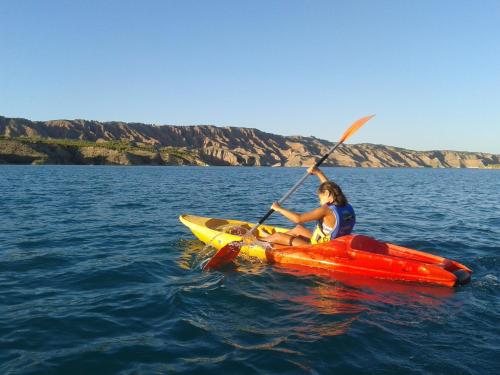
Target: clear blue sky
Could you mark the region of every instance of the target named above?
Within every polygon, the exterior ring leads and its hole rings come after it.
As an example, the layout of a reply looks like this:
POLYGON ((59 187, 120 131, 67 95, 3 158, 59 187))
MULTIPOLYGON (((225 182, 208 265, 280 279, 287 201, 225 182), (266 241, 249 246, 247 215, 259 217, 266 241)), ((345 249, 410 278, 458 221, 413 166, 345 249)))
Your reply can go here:
POLYGON ((272 133, 310 135, 335 141, 352 120, 375 112, 378 116, 353 138, 351 142, 372 142, 417 149, 452 149, 500 153, 500 0, 452 0, 256 1, 188 1, 50 1, 0 0, 0 115, 38 120, 83 118, 103 121, 117 120, 163 124, 206 124, 253 127, 272 133))

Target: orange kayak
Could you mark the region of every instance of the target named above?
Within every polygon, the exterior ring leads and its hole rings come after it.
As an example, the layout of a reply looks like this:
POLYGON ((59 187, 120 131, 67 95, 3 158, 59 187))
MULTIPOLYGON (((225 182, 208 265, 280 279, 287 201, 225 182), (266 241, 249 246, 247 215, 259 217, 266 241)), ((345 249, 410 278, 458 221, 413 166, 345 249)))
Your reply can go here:
POLYGON ((457 262, 438 256, 388 243, 378 241, 370 237, 362 235, 347 235, 323 244, 296 247, 278 248, 268 252, 268 261, 301 268, 305 267, 384 279, 433 284, 451 287, 464 284, 470 281, 472 270, 457 262))
MULTIPOLYGON (((317 274, 331 274, 336 272, 382 279, 431 284, 451 287, 467 283, 471 280, 472 271, 467 267, 455 261, 446 258, 384 242, 378 241, 365 235, 351 234, 325 243, 302 246, 271 246, 259 241, 250 242, 243 245, 240 252, 241 256, 253 257, 271 263, 278 263, 282 266, 300 270, 317 270, 317 274)), ((219 219, 189 215, 180 215, 180 221, 189 228, 198 239, 218 249, 233 241, 242 241, 244 232, 251 228, 251 224, 243 221, 219 219)), ((276 232, 283 232, 287 229, 266 225, 262 225, 258 230, 257 237, 276 232)))

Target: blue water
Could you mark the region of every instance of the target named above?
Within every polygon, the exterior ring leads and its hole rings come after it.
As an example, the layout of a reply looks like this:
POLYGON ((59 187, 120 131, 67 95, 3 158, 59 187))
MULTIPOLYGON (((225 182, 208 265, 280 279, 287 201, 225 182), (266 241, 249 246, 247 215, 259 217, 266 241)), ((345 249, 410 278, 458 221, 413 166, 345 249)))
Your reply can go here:
MULTIPOLYGON (((343 188, 358 214, 357 232, 410 247, 429 251, 462 262, 475 270, 471 284, 453 289, 349 278, 325 279, 315 275, 298 276, 283 269, 242 260, 234 271, 202 273, 198 265, 209 254, 178 221, 178 214, 185 213, 256 221, 302 174, 304 169, 254 168, 19 166, 1 166, 0 175, 0 374, 112 374, 186 373, 227 374, 429 374, 494 374, 500 370, 500 271, 500 171, 476 170, 373 169, 325 169, 343 188)), ((317 205, 314 192, 317 182, 311 178, 286 206, 302 211, 317 205)), ((274 216, 270 222, 288 224, 282 217, 274 216)))

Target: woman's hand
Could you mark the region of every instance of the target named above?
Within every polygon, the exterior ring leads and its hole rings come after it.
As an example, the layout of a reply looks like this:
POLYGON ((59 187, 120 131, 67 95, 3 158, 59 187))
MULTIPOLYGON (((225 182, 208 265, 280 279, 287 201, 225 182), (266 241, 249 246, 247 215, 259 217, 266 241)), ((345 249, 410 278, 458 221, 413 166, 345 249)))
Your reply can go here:
POLYGON ((322 183, 329 180, 327 178, 324 174, 320 169, 314 166, 312 166, 308 168, 307 171, 309 174, 316 175, 319 179, 321 183, 322 183))
POLYGON ((271 209, 273 209, 275 211, 279 211, 280 208, 281 210, 281 207, 279 203, 278 202, 274 202, 271 207, 271 209))
POLYGON ((312 166, 307 169, 307 171, 308 173, 314 175, 318 173, 319 171, 319 169, 314 166, 312 166))

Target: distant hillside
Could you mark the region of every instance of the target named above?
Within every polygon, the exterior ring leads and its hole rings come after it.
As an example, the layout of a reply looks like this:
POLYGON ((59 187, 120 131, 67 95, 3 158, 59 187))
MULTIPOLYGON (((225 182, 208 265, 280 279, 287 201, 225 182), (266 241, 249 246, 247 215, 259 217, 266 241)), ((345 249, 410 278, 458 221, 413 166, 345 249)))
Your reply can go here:
MULTIPOLYGON (((139 123, 103 122, 80 120, 32 121, 24 119, 0 117, 0 163, 95 164, 146 165, 231 165, 254 166, 297 166, 310 165, 333 145, 331 142, 311 137, 276 135, 249 128, 231 127, 219 127, 208 125, 186 126, 158 126, 139 123)), ((415 151, 389 146, 369 144, 341 145, 337 152, 326 161, 324 165, 354 167, 409 167, 488 168, 500 165, 500 155, 484 153, 449 151, 415 151)))

